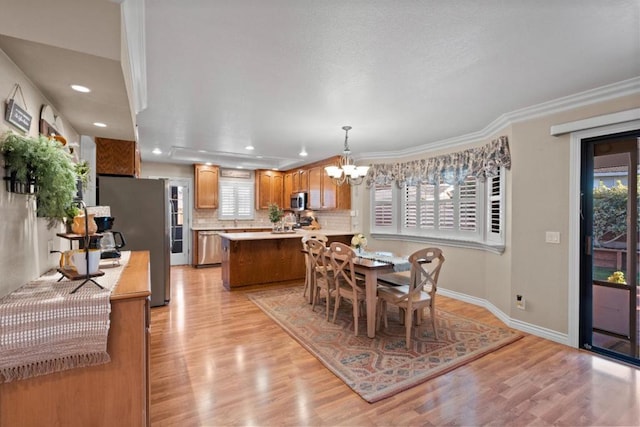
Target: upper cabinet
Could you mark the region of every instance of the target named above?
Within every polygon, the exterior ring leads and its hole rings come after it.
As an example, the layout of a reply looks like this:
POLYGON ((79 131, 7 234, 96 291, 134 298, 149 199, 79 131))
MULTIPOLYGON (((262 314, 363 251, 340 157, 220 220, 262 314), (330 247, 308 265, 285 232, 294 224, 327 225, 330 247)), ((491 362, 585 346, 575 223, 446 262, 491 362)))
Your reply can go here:
POLYGON ((196 164, 194 172, 195 180, 195 209, 217 209, 218 205, 218 190, 219 170, 219 166, 210 165, 196 164))
POLYGON ((256 178, 255 182, 256 184, 255 192, 256 200, 256 209, 268 209, 270 204, 277 204, 280 208, 289 207, 283 205, 284 197, 284 173, 270 170, 255 170, 256 178))
POLYGON ((109 175, 140 177, 140 152, 135 141, 120 140, 96 137, 95 139, 96 149, 96 174, 109 175))
POLYGON ((308 169, 298 169, 284 173, 284 196, 286 200, 292 193, 303 192, 309 192, 309 188, 308 169))
POLYGON ((334 209, 341 210, 346 210, 351 208, 351 189, 349 184, 338 185, 326 174, 324 167, 335 163, 332 160, 312 165, 308 170, 308 179, 309 209, 316 210, 330 210, 334 209))
POLYGON ((306 169, 299 169, 295 175, 293 180, 294 188, 294 192, 309 192, 309 171, 306 169))

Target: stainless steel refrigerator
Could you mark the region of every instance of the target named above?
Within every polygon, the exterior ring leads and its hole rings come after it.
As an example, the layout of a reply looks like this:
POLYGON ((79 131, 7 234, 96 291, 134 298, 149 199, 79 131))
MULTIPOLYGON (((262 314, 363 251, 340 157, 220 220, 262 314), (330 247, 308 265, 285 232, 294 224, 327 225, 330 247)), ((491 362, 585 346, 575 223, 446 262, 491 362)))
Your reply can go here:
POLYGON ((170 222, 169 187, 168 180, 162 179, 139 179, 128 177, 99 176, 97 182, 97 204, 103 206, 110 206, 111 216, 115 217, 112 230, 121 232, 126 241, 126 245, 121 249, 130 251, 148 250, 150 254, 151 307, 166 305, 170 299, 170 222))

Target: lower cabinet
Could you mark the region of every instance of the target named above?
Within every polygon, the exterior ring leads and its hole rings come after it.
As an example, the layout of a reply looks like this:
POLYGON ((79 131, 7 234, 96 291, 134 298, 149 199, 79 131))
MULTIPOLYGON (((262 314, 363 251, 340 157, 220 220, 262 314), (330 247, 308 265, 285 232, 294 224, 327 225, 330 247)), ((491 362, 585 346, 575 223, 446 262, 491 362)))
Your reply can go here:
POLYGON ((149 274, 149 252, 133 252, 111 297, 110 326, 107 347, 111 362, 91 367, 77 368, 23 380, 0 384, 0 426, 115 426, 150 426, 149 411, 150 404, 149 365, 150 291, 149 274))

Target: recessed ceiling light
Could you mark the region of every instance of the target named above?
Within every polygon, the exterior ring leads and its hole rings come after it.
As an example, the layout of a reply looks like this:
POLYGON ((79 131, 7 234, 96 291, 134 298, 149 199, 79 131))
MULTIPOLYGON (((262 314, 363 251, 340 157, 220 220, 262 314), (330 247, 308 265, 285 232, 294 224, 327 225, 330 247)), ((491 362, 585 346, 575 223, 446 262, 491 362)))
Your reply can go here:
POLYGON ((210 166, 213 164, 210 162, 206 162, 205 165, 210 166))
POLYGON ((162 153, 161 149, 160 149, 156 147, 156 148, 153 149, 152 152, 154 155, 158 155, 162 154, 162 153))
POLYGON ((254 146, 250 145, 248 145, 244 148, 247 150, 254 150, 254 146))
POLYGON ((98 122, 94 122, 93 125, 97 127, 106 127, 108 126, 104 123, 98 122))
POLYGON ((243 169, 243 166, 236 166, 237 169, 243 169))
POLYGON ((303 150, 299 153, 300 156, 305 157, 308 155, 308 154, 305 149, 301 149, 303 150))
POLYGON ((92 90, 87 87, 81 85, 73 84, 69 86, 74 90, 78 92, 86 93, 91 92, 91 91, 92 90))

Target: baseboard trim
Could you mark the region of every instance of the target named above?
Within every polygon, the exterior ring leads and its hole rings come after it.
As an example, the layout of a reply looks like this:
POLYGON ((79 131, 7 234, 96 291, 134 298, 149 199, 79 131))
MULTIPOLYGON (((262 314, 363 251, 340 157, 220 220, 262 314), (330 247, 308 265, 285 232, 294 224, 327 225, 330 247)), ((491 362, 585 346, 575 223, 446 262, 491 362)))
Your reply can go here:
POLYGON ((542 327, 516 319, 513 319, 489 301, 485 299, 471 296, 458 292, 445 289, 438 287, 438 294, 475 305, 485 308, 488 310, 506 325, 511 328, 515 329, 552 341, 565 345, 570 346, 568 334, 561 333, 547 328, 542 327))

